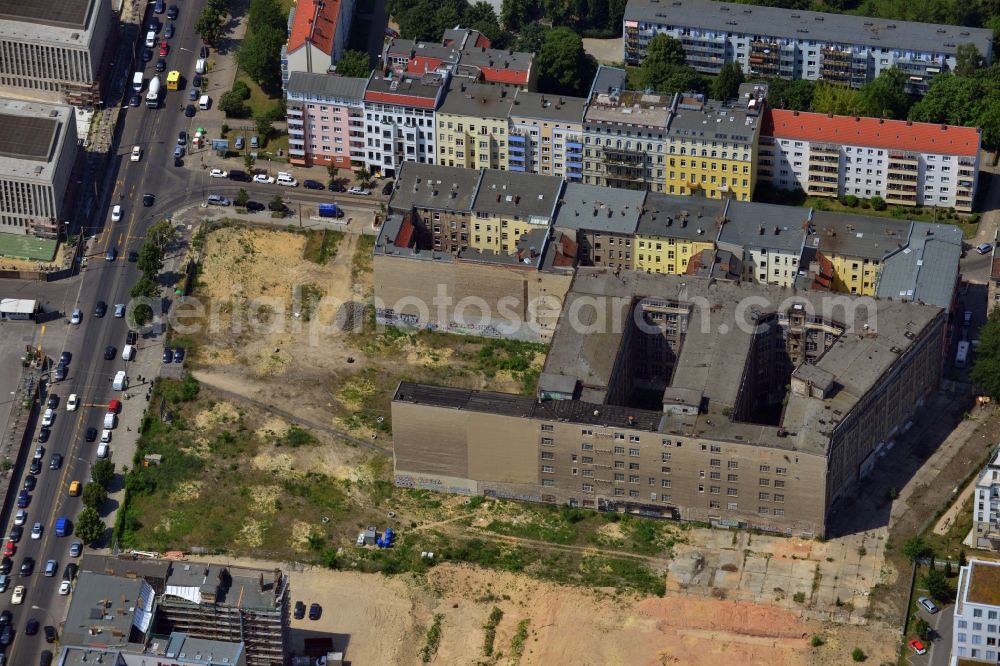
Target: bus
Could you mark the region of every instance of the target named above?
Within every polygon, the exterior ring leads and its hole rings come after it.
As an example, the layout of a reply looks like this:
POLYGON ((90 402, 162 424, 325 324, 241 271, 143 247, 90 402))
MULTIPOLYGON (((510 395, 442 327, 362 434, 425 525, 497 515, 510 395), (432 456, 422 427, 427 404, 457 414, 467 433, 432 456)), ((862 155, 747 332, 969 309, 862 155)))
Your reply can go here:
POLYGON ((168 90, 178 90, 180 82, 180 72, 175 70, 168 73, 166 81, 168 90))
POLYGON ((956 368, 965 368, 967 364, 970 345, 969 341, 960 341, 957 347, 956 358, 954 366, 956 368))

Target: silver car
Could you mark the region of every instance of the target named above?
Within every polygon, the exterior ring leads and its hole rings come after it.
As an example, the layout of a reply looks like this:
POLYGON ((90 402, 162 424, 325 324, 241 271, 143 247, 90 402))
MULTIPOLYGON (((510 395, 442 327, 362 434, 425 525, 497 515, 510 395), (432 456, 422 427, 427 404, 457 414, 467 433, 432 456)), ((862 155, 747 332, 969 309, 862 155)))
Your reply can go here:
POLYGON ((937 613, 940 609, 928 598, 923 596, 918 598, 917 602, 921 606, 929 613, 932 614, 937 613))

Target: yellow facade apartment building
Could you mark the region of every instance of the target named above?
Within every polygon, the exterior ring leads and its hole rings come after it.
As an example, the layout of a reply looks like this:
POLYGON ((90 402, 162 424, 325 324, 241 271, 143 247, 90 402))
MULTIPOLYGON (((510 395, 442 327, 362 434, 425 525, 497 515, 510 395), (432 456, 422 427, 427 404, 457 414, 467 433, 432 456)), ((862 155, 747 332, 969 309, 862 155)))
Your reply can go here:
POLYGON ((470 83, 457 79, 452 81, 444 102, 436 114, 437 124, 438 163, 442 165, 475 169, 481 168, 503 170, 508 169, 508 119, 516 90, 512 87, 470 83))
POLYGON ((686 273, 691 259, 705 250, 714 250, 719 220, 726 214, 726 199, 703 199, 648 193, 644 203, 635 235, 634 269, 645 272, 673 275, 682 275, 686 273))

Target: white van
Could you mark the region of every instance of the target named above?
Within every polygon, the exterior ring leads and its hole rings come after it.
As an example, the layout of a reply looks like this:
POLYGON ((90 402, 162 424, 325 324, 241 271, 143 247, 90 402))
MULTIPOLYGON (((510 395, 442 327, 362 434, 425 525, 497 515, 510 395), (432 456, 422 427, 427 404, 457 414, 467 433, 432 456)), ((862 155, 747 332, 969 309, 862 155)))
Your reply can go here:
POLYGON ((209 95, 202 95, 199 100, 199 108, 202 110, 208 110, 210 106, 211 101, 209 95))
POLYGON ((157 37, 156 32, 151 30, 147 33, 145 41, 145 46, 148 48, 152 48, 156 45, 156 41, 157 37))
POLYGON ((135 92, 140 92, 143 86, 144 80, 143 72, 139 71, 134 74, 132 87, 135 92))
POLYGON ((121 356, 122 360, 127 361, 133 360, 135 352, 135 346, 128 344, 123 347, 121 356))
POLYGON ((103 426, 105 430, 113 430, 116 426, 116 415, 112 412, 107 412, 104 417, 103 426))
POLYGON ((99 444, 97 451, 97 458, 102 459, 107 458, 109 453, 109 443, 101 441, 103 442, 99 444))
POLYGON ((128 384, 127 377, 125 371, 118 371, 115 375, 113 381, 113 390, 119 391, 127 389, 128 384))
POLYGON ((205 59, 198 59, 196 62, 195 70, 197 74, 204 74, 206 69, 206 63, 205 59))
POLYGON ((297 187, 298 183, 291 175, 285 172, 278 172, 276 182, 279 185, 293 187, 297 187))

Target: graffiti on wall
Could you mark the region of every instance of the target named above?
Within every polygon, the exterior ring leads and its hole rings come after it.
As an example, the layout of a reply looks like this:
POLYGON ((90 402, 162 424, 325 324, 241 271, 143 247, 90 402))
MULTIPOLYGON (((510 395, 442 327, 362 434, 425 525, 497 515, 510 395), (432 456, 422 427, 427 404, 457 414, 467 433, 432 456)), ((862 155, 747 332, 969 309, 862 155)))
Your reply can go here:
POLYGON ((415 489, 430 490, 455 494, 472 495, 476 494, 475 488, 471 487, 456 485, 451 485, 438 478, 432 477, 428 477, 406 474, 394 474, 394 482, 397 487, 415 489))

